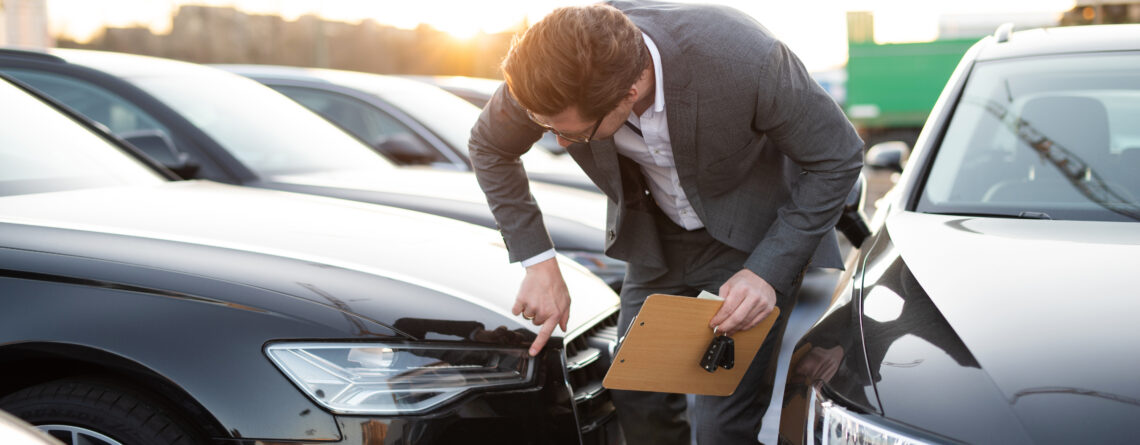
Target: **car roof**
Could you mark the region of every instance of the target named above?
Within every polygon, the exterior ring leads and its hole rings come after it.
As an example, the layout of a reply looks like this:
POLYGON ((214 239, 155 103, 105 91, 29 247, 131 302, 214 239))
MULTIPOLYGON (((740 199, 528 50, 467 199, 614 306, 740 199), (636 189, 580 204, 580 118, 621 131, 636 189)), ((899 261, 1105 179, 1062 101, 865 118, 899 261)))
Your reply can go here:
POLYGON ((979 61, 1053 54, 1117 51, 1140 50, 1140 24, 1120 24, 1118 25, 1097 25, 1075 26, 1030 29, 1012 33, 1006 41, 1001 41, 993 36, 985 38, 987 43, 981 49, 977 57, 979 61))
POLYGON ((34 59, 48 62, 65 63, 65 61, 57 56, 50 54, 39 48, 31 48, 15 46, 8 46, 4 47, 0 47, 0 57, 13 57, 25 59, 34 59))
POLYGON ((53 48, 48 51, 50 55, 58 57, 69 63, 96 69, 116 76, 129 77, 136 77, 152 75, 167 75, 173 73, 188 75, 196 73, 216 73, 218 70, 198 64, 171 59, 117 52, 90 50, 53 48))
POLYGON ((271 65, 235 65, 220 64, 211 66, 242 75, 257 78, 287 80, 305 82, 334 84, 346 86, 358 90, 385 97, 395 94, 403 94, 434 90, 438 88, 420 81, 398 76, 342 70, 271 65))

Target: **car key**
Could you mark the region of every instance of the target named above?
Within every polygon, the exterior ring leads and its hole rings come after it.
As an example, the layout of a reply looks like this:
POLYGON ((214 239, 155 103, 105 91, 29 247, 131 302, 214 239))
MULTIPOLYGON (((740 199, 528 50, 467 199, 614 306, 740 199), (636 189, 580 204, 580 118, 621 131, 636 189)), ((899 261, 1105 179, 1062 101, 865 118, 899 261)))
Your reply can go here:
POLYGON ((715 371, 722 359, 725 349, 725 343, 721 340, 722 336, 715 336, 710 343, 700 363, 702 368, 711 373, 715 371))
POLYGON ((717 365, 727 370, 733 368, 734 364, 734 341, 731 337, 725 336, 720 337, 722 344, 722 352, 720 360, 717 363, 717 365))

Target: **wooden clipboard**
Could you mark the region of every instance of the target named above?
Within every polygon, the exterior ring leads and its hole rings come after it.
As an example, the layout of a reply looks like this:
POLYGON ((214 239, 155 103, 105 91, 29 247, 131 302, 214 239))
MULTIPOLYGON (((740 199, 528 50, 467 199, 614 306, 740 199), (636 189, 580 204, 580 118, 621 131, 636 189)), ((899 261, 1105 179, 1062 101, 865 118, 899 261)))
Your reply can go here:
POLYGON ((603 381, 604 388, 615 389, 726 396, 734 392, 779 314, 779 309, 775 307, 770 315, 753 328, 732 335, 735 345, 735 366, 731 369, 720 368, 710 374, 698 364, 713 338, 713 332, 707 325, 724 301, 660 294, 654 294, 649 296, 631 325, 603 381))

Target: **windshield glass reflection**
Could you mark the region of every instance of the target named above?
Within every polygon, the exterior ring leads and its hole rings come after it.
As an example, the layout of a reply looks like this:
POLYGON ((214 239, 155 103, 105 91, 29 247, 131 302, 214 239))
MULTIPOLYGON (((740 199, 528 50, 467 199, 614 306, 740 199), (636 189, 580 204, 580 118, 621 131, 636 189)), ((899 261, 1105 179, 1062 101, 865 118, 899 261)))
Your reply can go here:
POLYGON ((922 212, 990 215, 1029 218, 1122 221, 1140 220, 1140 133, 1140 54, 1114 54, 1073 58, 1042 58, 979 63, 971 76, 934 161, 917 209, 922 212))

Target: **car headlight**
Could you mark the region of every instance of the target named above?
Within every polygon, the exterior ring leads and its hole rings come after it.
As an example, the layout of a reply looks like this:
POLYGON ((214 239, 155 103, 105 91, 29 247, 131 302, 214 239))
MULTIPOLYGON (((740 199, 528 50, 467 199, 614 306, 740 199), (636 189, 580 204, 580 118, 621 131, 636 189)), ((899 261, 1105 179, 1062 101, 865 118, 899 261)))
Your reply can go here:
POLYGON ((913 445, 929 443, 872 421, 865 416, 848 410, 829 399, 813 387, 811 393, 808 418, 812 420, 812 434, 808 435, 806 443, 810 445, 818 444, 823 445, 854 444, 863 445, 913 445))
POLYGON ((266 354, 277 367, 313 400, 335 413, 352 414, 411 414, 427 411, 473 390, 521 385, 530 381, 534 372, 534 361, 524 348, 473 347, 430 344, 378 343, 291 343, 266 346, 266 354))
POLYGON ((584 251, 560 251, 558 252, 582 265, 593 274, 599 277, 605 282, 611 286, 620 285, 624 279, 628 265, 623 261, 608 257, 600 253, 584 251))

